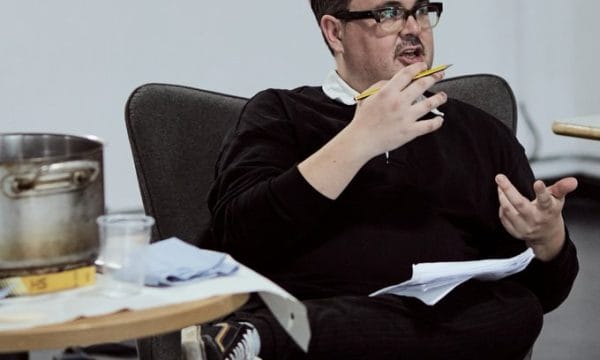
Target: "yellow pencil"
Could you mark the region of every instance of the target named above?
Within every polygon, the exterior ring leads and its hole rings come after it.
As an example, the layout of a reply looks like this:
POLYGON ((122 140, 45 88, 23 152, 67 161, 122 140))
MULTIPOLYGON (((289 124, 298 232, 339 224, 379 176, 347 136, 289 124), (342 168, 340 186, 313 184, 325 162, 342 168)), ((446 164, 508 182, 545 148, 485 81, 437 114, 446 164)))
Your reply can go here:
MULTIPOLYGON (((441 65, 428 69, 417 74, 413 79, 414 80, 445 70, 453 64, 444 64, 446 65, 441 65)), ((374 94, 381 89, 377 87, 372 87, 355 96, 356 101, 364 99, 374 94)))

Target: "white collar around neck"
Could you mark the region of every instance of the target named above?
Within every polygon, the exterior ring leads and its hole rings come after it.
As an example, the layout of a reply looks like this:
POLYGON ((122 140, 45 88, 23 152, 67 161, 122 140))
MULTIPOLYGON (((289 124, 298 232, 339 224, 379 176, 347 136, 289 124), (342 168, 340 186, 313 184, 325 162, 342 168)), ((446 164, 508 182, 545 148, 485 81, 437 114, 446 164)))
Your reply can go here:
MULTIPOLYGON (((327 75, 322 85, 322 88, 325 94, 331 99, 342 103, 346 105, 355 105, 356 103, 355 96, 360 93, 355 90, 339 76, 336 70, 331 70, 327 75)), ((445 114, 441 113, 437 108, 431 111, 433 114, 442 116, 445 114)), ((424 96, 421 96, 417 101, 423 100, 424 96)))

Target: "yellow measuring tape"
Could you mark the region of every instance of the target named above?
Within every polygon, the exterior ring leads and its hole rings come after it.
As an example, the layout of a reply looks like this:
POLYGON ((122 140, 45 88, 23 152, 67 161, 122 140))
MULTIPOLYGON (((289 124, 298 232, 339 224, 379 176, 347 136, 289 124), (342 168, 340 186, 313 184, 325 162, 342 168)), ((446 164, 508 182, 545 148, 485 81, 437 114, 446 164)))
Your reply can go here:
POLYGON ((9 296, 30 295, 45 293, 91 285, 95 283, 96 279, 95 266, 92 265, 54 273, 35 275, 18 276, 8 278, 0 279, 0 288, 9 288, 9 296))

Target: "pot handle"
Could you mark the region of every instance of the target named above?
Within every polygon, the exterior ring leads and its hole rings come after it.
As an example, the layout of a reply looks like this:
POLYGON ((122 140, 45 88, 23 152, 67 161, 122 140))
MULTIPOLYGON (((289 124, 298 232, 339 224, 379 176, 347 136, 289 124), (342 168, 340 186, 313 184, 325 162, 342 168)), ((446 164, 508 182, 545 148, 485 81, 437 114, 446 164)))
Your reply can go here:
POLYGON ((100 167, 99 162, 88 160, 76 160, 72 161, 42 165, 37 169, 29 172, 9 175, 4 178, 2 188, 6 195, 14 198, 19 197, 45 195, 77 190, 84 188, 93 182, 98 176, 100 172, 100 167))

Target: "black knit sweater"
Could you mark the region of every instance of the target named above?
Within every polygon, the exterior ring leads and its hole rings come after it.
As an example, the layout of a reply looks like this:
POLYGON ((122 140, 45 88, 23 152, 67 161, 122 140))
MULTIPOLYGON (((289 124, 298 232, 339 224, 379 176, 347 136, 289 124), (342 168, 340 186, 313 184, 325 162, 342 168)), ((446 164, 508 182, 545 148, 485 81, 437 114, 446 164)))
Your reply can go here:
MULTIPOLYGON (((217 179, 208 199, 213 218, 213 233, 221 248, 241 262, 259 271, 301 299, 367 293, 411 278, 411 264, 422 262, 466 260, 514 256, 526 249, 525 242, 510 237, 499 221, 497 192, 494 178, 497 173, 504 173, 526 197, 533 198, 532 186, 534 179, 523 149, 508 128, 490 115, 464 103, 451 99, 438 109, 445 113, 443 126, 439 130, 419 138, 391 152, 388 159, 383 155, 374 158, 363 167, 337 200, 327 199, 308 184, 297 170, 297 164, 319 149, 351 121, 356 108, 330 100, 319 87, 303 87, 292 90, 267 90, 258 94, 248 102, 235 128, 227 138, 217 166, 217 179)), ((546 312, 558 306, 568 294, 578 270, 576 251, 569 238, 557 258, 547 264, 535 260, 525 271, 507 280, 529 288, 537 295, 546 312)))

